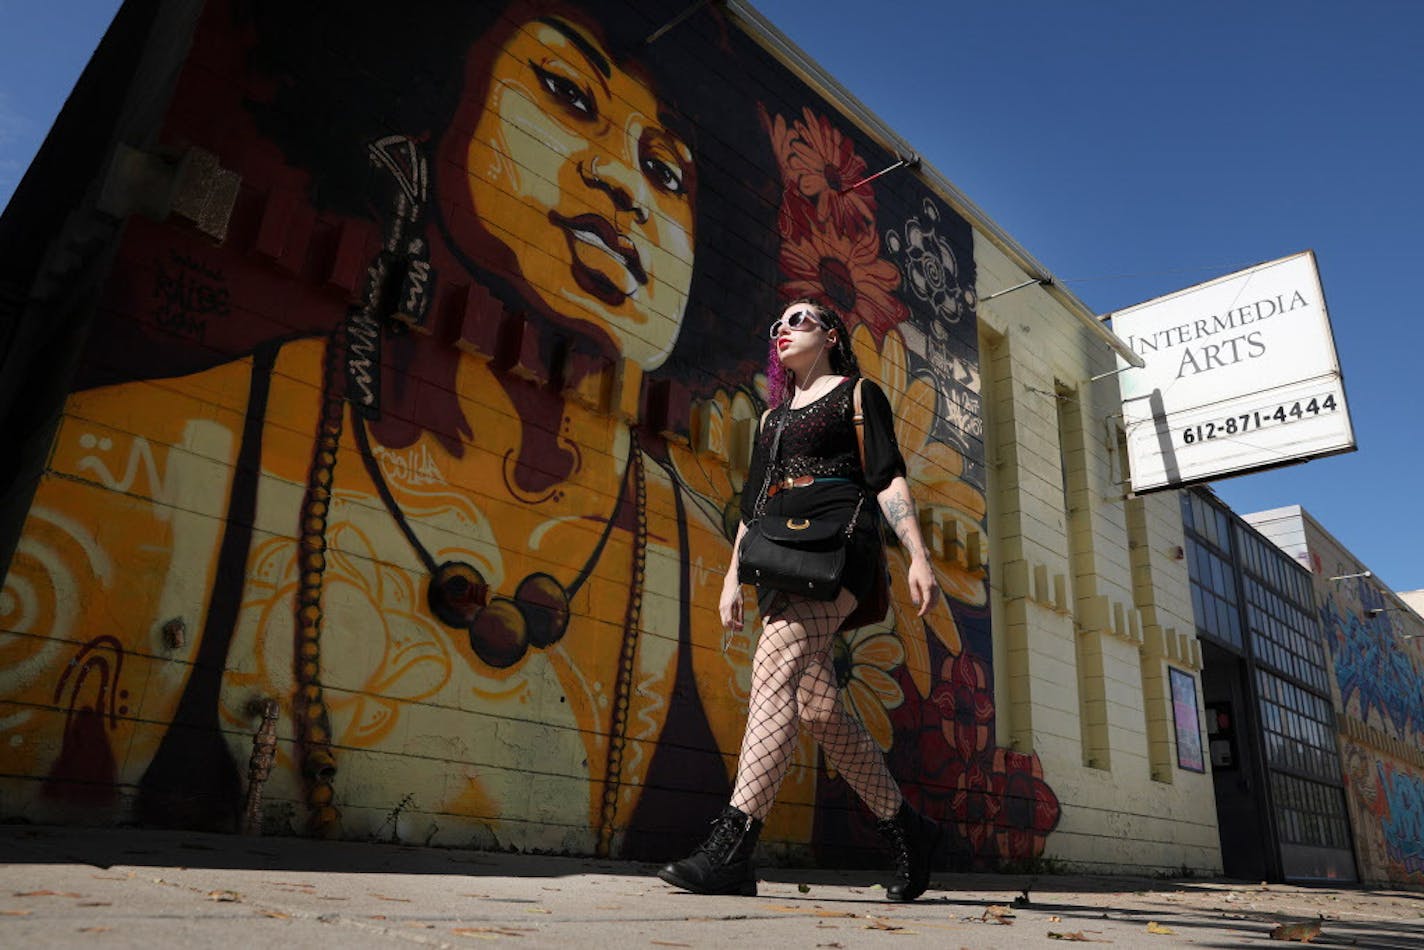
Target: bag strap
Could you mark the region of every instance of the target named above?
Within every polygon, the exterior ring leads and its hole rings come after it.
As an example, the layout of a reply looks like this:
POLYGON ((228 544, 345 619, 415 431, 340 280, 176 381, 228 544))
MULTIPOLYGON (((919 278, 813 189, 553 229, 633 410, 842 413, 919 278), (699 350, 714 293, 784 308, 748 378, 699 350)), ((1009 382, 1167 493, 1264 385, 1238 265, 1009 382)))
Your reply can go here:
MULTIPOLYGON (((776 457, 778 453, 787 414, 784 408, 778 420, 772 446, 769 455, 764 464, 765 474, 763 485, 756 505, 753 512, 754 520, 760 518, 764 513, 776 457)), ((767 416, 764 415, 759 430, 764 426, 767 416)), ((767 410, 768 415, 775 410, 767 410)))
MULTIPOLYGON (((857 442, 859 457, 863 479, 865 475, 866 463, 864 440, 864 420, 861 390, 865 377, 861 376, 856 379, 853 390, 853 411, 852 420, 857 442)), ((865 499, 866 491, 862 491, 854 513, 846 529, 847 538, 851 535, 865 499)))
POLYGON ((860 461, 863 475, 866 469, 866 460, 864 440, 864 420, 861 388, 865 377, 858 377, 853 392, 853 414, 852 419, 856 436, 860 461))

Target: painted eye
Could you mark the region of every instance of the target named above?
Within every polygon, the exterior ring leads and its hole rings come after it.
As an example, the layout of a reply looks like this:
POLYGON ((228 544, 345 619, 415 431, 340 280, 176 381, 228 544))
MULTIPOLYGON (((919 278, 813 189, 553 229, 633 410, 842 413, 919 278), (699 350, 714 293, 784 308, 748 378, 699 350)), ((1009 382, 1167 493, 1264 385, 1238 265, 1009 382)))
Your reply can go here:
POLYGON ((585 118, 594 118, 597 114, 592 94, 572 80, 539 67, 531 62, 530 65, 544 90, 571 111, 585 118))
POLYGON ((676 194, 685 194, 683 173, 681 169, 655 157, 647 156, 641 159, 641 170, 656 186, 665 191, 676 194))

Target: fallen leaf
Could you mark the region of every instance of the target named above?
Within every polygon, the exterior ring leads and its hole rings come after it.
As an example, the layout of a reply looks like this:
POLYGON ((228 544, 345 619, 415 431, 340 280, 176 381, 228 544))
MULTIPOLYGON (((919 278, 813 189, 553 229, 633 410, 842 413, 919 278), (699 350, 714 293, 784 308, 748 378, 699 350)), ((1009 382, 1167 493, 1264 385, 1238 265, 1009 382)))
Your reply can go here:
POLYGON ((809 885, 805 883, 798 883, 797 888, 798 892, 804 894, 809 893, 810 889, 809 885))
POLYGON ((1062 918, 1058 915, 1051 915, 1048 919, 1049 922, 1055 922, 1053 923, 1061 922, 1062 918))
POLYGON ((1271 939, 1281 941, 1292 941, 1306 943, 1311 942, 1321 934, 1321 921, 1319 919, 1312 921, 1278 925, 1270 933, 1271 939))
POLYGON ((38 890, 27 892, 17 892, 12 896, 19 897, 45 897, 50 896, 72 898, 80 898, 84 896, 80 894, 72 892, 59 892, 51 890, 38 890))
POLYGON ((889 931, 898 931, 906 929, 901 925, 895 924, 888 920, 867 915, 867 920, 866 929, 889 931))
POLYGON ((1161 925, 1154 921, 1149 921, 1145 930, 1150 934, 1163 935, 1170 935, 1176 933, 1171 928, 1161 925))
POLYGON ((79 933, 101 933, 110 931, 112 928, 105 926, 90 926, 88 927, 79 928, 79 933))
POLYGON ((529 928, 474 927, 473 927, 452 928, 452 933, 457 935, 490 940, 496 939, 500 936, 523 936, 525 932, 530 932, 529 928))
POLYGON ((819 948, 829 948, 829 950, 842 950, 843 945, 837 942, 832 942, 828 943, 815 945, 819 948))
POLYGON ((112 902, 106 901, 81 901, 75 906, 82 907, 101 907, 112 906, 112 902))
POLYGON ((533 908, 526 908, 524 912, 532 914, 551 914, 550 910, 543 908, 535 907, 533 908))
POLYGON ((384 915, 369 915, 368 919, 379 920, 384 920, 388 918, 384 915))
POLYGON ((1083 931, 1071 932, 1057 932, 1049 931, 1046 936, 1050 939, 1075 942, 1094 942, 1091 938, 1087 937, 1083 931))
POLYGON ((404 902, 408 903, 412 900, 402 898, 392 897, 380 894, 372 893, 371 896, 381 900, 393 902, 404 902))
POLYGON ((1016 915, 1008 907, 1001 905, 989 905, 984 911, 980 919, 986 922, 1004 925, 1011 925, 1016 915))
POLYGON ((206 896, 209 900, 220 902, 236 902, 241 900, 239 893, 228 890, 215 890, 208 893, 206 896))
POLYGON ((691 944, 673 942, 669 942, 656 940, 652 940, 651 943, 658 946, 677 947, 691 947, 691 944))
POLYGON ((24 916, 29 915, 33 912, 29 910, 0 910, 0 916, 24 916))
POLYGON ((268 918, 281 919, 289 919, 290 915, 279 911, 271 910, 264 910, 259 912, 268 918))

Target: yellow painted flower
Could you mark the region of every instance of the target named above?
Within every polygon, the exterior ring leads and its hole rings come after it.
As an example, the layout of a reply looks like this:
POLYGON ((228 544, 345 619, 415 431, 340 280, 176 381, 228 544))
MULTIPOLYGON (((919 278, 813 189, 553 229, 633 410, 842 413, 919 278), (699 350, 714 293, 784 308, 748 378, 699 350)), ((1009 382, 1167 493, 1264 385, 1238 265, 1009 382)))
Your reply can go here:
POLYGON ((766 398, 765 374, 758 374, 753 381, 754 396, 744 390, 719 390, 708 400, 699 403, 695 408, 691 446, 670 441, 668 452, 681 486, 689 492, 692 503, 703 509, 712 523, 720 523, 730 539, 735 535, 739 501, 750 453, 750 435, 754 430, 766 398))
MULTIPOLYGON (((963 541, 977 531, 982 537, 986 507, 983 493, 961 478, 965 460, 955 448, 932 437, 936 416, 936 390, 928 381, 912 374, 903 339, 898 331, 887 332, 878 347, 869 329, 859 326, 852 332, 852 345, 863 374, 879 383, 887 396, 895 422, 895 433, 907 466, 907 477, 919 507, 932 509, 937 521, 963 541)), ((903 578, 908 562, 900 548, 891 548, 889 552, 892 583, 892 615, 907 652, 906 665, 923 696, 930 687, 929 653, 923 630, 928 626, 954 656, 962 651, 958 629, 946 600, 941 598, 924 619, 918 618, 903 578)), ((936 579, 946 597, 977 608, 987 601, 987 591, 982 570, 970 570, 966 562, 936 556, 931 559, 936 579)))
POLYGON ((905 653, 900 639, 884 623, 848 632, 834 638, 832 662, 843 702, 860 720, 882 751, 889 751, 893 741, 893 733, 887 710, 897 709, 905 699, 898 681, 890 673, 905 663, 905 653))

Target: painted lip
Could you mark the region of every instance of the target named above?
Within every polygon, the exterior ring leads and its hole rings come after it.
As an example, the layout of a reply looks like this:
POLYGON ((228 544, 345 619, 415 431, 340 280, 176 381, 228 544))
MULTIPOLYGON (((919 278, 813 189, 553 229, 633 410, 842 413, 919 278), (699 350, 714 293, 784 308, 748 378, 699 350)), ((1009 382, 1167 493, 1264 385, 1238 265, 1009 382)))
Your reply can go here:
POLYGON ((776 344, 778 351, 779 352, 783 351, 791 345, 792 339, 786 336, 782 336, 777 339, 776 344))
POLYGON ((640 287, 648 284, 648 277, 637 248, 628 236, 620 232, 604 217, 591 213, 585 213, 568 218, 550 210, 549 220, 564 231, 572 256, 572 272, 579 287, 611 306, 621 305, 630 294, 603 273, 588 266, 579 260, 575 252, 577 244, 585 244, 603 252, 621 265, 640 287))

